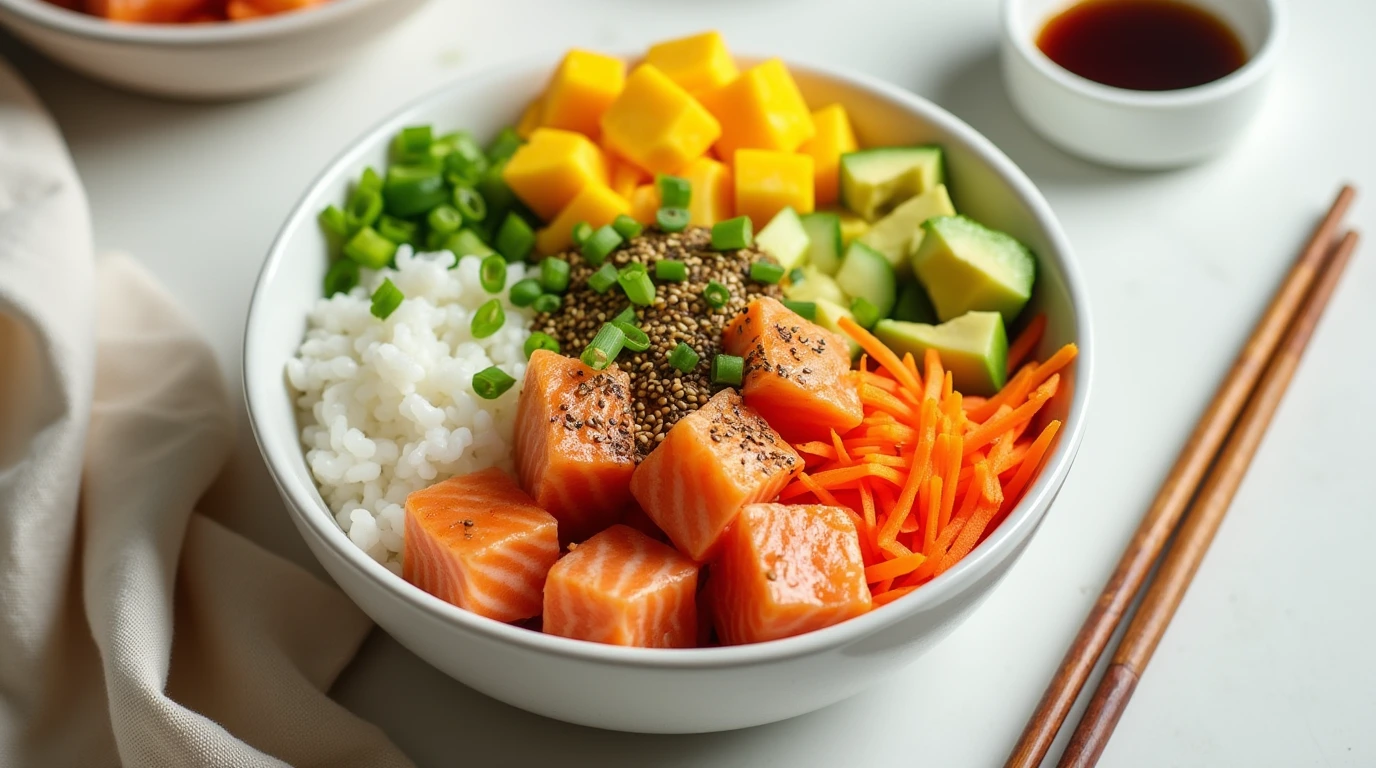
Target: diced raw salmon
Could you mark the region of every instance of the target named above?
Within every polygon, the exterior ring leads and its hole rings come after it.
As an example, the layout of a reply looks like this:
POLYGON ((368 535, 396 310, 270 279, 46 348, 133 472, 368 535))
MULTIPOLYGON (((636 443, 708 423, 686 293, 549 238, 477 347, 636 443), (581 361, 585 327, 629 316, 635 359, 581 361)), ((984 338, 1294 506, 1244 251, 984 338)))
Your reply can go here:
POLYGON ((599 372, 578 361, 547 350, 537 350, 530 358, 518 404, 514 438, 516 469, 522 485, 539 506, 557 518, 562 542, 580 541, 618 521, 631 504, 630 479, 635 469, 634 420, 632 416, 628 373, 613 367, 599 372))
POLYGON ((697 635, 697 605, 696 600, 698 565, 668 546, 624 525, 614 525, 579 545, 551 568, 544 592, 543 631, 550 634, 612 645, 671 648, 694 647, 697 635))
POLYGON ((549 513, 539 508, 511 477, 495 467, 475 473, 456 477, 412 493, 406 500, 403 570, 404 579, 429 593, 466 610, 504 622, 533 617, 540 613, 546 575, 560 555, 556 521, 549 513))
POLYGON ((803 466, 803 461, 761 417, 744 404, 734 390, 725 389, 715 395, 703 407, 679 420, 655 449, 640 463, 631 480, 631 491, 646 513, 668 536, 680 551, 700 562, 708 558, 721 535, 743 505, 773 498, 803 466))
POLYGON ((784 638, 827 627, 869 611, 872 600, 866 581, 857 531, 848 513, 837 507, 804 505, 752 504, 743 508, 723 540, 718 558, 711 567, 713 616, 720 641, 726 645, 759 642, 784 638))
POLYGON ((745 401, 791 442, 827 439, 833 429, 842 434, 859 424, 864 415, 856 377, 851 368, 848 348, 843 339, 791 311, 776 299, 765 297, 752 301, 727 327, 722 338, 726 353, 744 358, 745 368, 742 391, 745 401))
POLYGON ((670 544, 668 537, 648 516, 638 504, 632 503, 622 519, 621 524, 628 526, 662 543, 670 544))

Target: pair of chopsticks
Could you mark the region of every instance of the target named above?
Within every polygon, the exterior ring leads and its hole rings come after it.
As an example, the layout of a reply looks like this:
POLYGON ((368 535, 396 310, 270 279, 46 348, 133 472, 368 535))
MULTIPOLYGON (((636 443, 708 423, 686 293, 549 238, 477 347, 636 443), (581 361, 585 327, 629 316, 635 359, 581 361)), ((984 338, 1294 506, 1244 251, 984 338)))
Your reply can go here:
POLYGON ((1345 185, 1286 277, 1182 451, 1055 674, 1006 764, 1007 768, 1035 768, 1040 765, 1085 684, 1173 532, 1175 537, 1059 762, 1060 768, 1086 768, 1096 764, 1222 521, 1356 245, 1358 234, 1349 230, 1340 238, 1336 235, 1356 192, 1345 185))

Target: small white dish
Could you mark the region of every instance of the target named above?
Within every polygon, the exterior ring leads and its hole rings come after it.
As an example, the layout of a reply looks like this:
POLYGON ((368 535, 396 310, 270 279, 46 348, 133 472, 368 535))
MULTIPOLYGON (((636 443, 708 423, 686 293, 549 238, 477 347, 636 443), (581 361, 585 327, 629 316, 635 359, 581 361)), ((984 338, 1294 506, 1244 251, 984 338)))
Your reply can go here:
POLYGON ((127 89, 172 98, 203 100, 241 98, 283 89, 337 67, 422 5, 427 0, 335 0, 309 9, 251 21, 202 24, 146 24, 118 23, 66 9, 42 0, 0 0, 0 23, 50 57, 90 77, 127 89))
POLYGON ((1070 153, 1102 164, 1134 169, 1161 169, 1191 164, 1217 154, 1236 141, 1260 110, 1274 71, 1287 26, 1283 0, 1180 0, 1211 12, 1236 33, 1247 54, 1247 64, 1224 78, 1195 87, 1168 91, 1138 91, 1106 86, 1072 73, 1052 61, 1035 43, 1046 21, 1080 0, 1004 0, 1002 8, 1002 66, 1005 86, 1014 105, 1030 125, 1047 140, 1070 153))

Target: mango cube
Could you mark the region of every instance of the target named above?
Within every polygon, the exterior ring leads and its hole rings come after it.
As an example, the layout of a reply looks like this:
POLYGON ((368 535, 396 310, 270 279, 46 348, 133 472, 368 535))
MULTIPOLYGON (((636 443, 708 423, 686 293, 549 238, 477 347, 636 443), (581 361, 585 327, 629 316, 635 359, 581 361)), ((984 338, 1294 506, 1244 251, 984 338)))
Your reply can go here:
POLYGON ((631 73, 621 94, 602 116, 601 124, 607 147, 651 173, 673 173, 704 152, 720 137, 721 130, 717 120, 691 95, 652 65, 644 63, 631 73))
POLYGON ((625 64, 620 58, 574 49, 567 54, 555 72, 544 94, 541 125, 578 132, 591 137, 598 135, 600 118, 622 90, 625 83, 625 64))
POLYGON ((545 221, 552 219, 586 186, 593 183, 606 186, 608 182, 608 166, 602 151, 587 137, 579 133, 543 127, 532 132, 529 141, 514 153, 503 171, 503 178, 516 195, 545 221))
POLYGON ((602 183, 590 183, 585 185, 548 225, 537 233, 536 246, 539 253, 547 255, 557 254, 573 246, 572 228, 580 222, 586 222, 594 228, 609 224, 618 216, 630 213, 630 207, 626 200, 602 183))
POLYGON ((758 231, 785 207, 791 207, 798 213, 811 213, 814 209, 814 170, 812 157, 804 154, 743 148, 735 153, 735 216, 749 216, 758 231))
POLYGON ((692 189, 689 209, 691 226, 709 227, 734 216, 734 189, 732 183, 732 173, 729 167, 718 161, 704 156, 694 159, 678 174, 689 181, 692 189))
POLYGON ((650 47, 646 55, 646 62, 656 67, 672 80, 696 97, 716 90, 734 80, 739 74, 738 69, 719 32, 712 31, 655 44, 650 47))
POLYGON ((651 177, 646 172, 634 164, 616 157, 610 157, 610 185, 613 191, 629 201, 636 187, 651 182, 651 177))
POLYGON ((647 226, 655 223, 661 199, 657 186, 653 183, 648 183, 636 187, 629 199, 631 210, 630 215, 638 222, 647 226))
POLYGON ((540 127, 543 116, 543 97, 537 97, 530 102, 524 110, 514 130, 521 139, 528 140, 535 129, 540 127))
POLYGON ((721 124, 721 136, 716 145, 719 157, 734 157, 737 150, 750 148, 792 152, 816 134, 811 113, 797 86, 783 62, 776 57, 747 70, 731 83, 703 96, 704 103, 721 124))
POLYGON ((840 104, 832 104, 813 113, 812 117, 816 132, 813 138, 804 144, 799 151, 812 156, 814 163, 815 185, 815 201, 819 206, 835 203, 839 195, 839 159, 842 154, 858 150, 859 146, 847 113, 840 104))

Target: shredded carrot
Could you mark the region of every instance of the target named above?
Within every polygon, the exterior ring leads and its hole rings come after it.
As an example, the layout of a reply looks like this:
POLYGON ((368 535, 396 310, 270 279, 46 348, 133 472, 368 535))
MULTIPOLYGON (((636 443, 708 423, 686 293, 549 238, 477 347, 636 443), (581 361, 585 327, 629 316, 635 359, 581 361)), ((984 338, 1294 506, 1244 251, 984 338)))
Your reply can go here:
POLYGON ((910 421, 916 418, 916 412, 908 405, 890 393, 876 387, 865 385, 861 385, 860 394, 862 403, 878 409, 901 420, 910 421))
POLYGON ((939 523, 938 527, 943 528, 949 523, 955 508, 955 500, 958 490, 957 478, 963 452, 962 448, 964 438, 959 434, 950 436, 947 448, 947 473, 943 481, 944 486, 940 509, 939 523))
POLYGON ((944 376, 941 393, 941 398, 944 403, 954 392, 953 373, 947 369, 944 376))
POLYGON ((883 367, 889 371, 903 385, 914 391, 920 390, 920 384, 894 353, 877 338, 860 326, 851 317, 841 316, 838 321, 841 329, 849 335, 871 356, 883 367))
POLYGON ((929 348, 924 352, 925 382, 925 399, 940 399, 941 389, 944 385, 945 377, 939 353, 934 349, 929 348))
POLYGON ((926 557, 919 553, 910 553, 910 554, 885 561, 865 568, 865 575, 867 583, 874 584, 887 579, 891 580, 908 574, 917 568, 925 561, 926 557))
POLYGON ((797 452, 827 459, 837 459, 837 453, 834 447, 823 442, 816 441, 795 444, 793 447, 797 452))
POLYGON ((864 461, 885 466, 905 469, 909 467, 909 462, 900 456, 895 456, 879 453, 881 454, 869 454, 864 457, 864 461))
POLYGON ((899 486, 905 482, 902 474, 891 468, 869 463, 861 463, 849 467, 819 472, 810 478, 822 487, 830 489, 848 482, 862 479, 868 477, 872 477, 885 480, 899 486))
POLYGON ((874 607, 879 607, 885 605, 909 594, 917 588, 916 586, 907 586, 909 587, 894 588, 874 595, 872 599, 872 603, 874 607))
POLYGON ((862 510, 862 515, 865 522, 865 529, 867 532, 872 531, 876 528, 876 519, 873 495, 867 482, 861 481, 859 488, 862 510))
POLYGON ((962 406, 967 413, 982 406, 987 402, 987 398, 973 395, 967 395, 963 397, 962 406))
POLYGON ((833 429, 831 433, 832 446, 835 453, 835 458, 844 465, 848 465, 853 462, 845 447, 838 433, 833 429))
POLYGON ((1060 420, 1052 420, 1042 431, 1027 450, 1018 471, 1005 488, 1004 496, 1010 504, 1015 503, 1039 467, 1052 441, 1056 435, 1061 425, 1060 420))
POLYGON ((797 481, 803 485, 818 498, 819 501, 830 506, 842 506, 830 492, 815 481, 806 471, 798 473, 797 481))
POLYGON ((921 375, 918 370, 916 362, 911 352, 905 352, 904 356, 902 360, 904 366, 919 384, 915 389, 921 389, 921 375))
POLYGON ((867 372, 859 372, 860 376, 861 382, 884 390, 895 395, 902 389, 895 380, 875 373, 867 372))
POLYGON ((985 422, 997 412, 998 408, 1006 403, 1011 407, 1021 403, 1030 389, 1022 390, 1024 383, 1031 380, 1037 366, 1037 363, 1029 363, 1021 368, 1005 385, 1001 390, 987 400, 980 406, 969 410, 967 415, 973 422, 985 422), (1021 390, 1021 395, 1014 401, 1014 395, 1021 390))
POLYGON ((936 531, 939 526, 941 505, 945 497, 942 477, 934 474, 929 480, 929 490, 928 505, 926 511, 927 515, 923 532, 923 543, 921 551, 930 555, 936 536, 936 531))
POLYGON ((1047 318, 1044 313, 1038 313, 1028 324, 1009 346, 1007 354, 1007 372, 1010 374, 1029 357, 1040 343, 1046 328, 1047 318))
POLYGON ((1078 354, 1078 347, 1073 343, 1069 343, 1060 348, 1056 353, 1035 368, 1033 375, 1027 386, 1032 389, 1037 387, 1057 373, 1076 358, 1078 354))
MULTIPOLYGON (((972 515, 942 558, 935 571, 936 575, 940 575, 969 553, 978 542, 985 529, 997 514, 1003 501, 1003 495, 996 476, 988 470, 987 464, 980 464, 977 469, 977 474, 983 474, 983 487, 978 494, 980 498, 972 515)), ((970 495, 975 495, 975 490, 972 486, 970 495)))
POLYGON ((852 456, 864 456, 879 453, 884 454, 887 447, 886 445, 861 445, 846 449, 848 454, 852 456))
POLYGON ((865 436, 885 440, 891 445, 895 444, 904 445, 914 442, 919 436, 917 430, 904 425, 893 424, 885 425, 867 425, 865 436))
MULTIPOLYGON (((890 541, 880 541, 879 548, 894 557, 905 557, 914 554, 909 548, 896 540, 890 541)), ((889 585, 885 584, 879 591, 887 590, 889 585)))
POLYGON ((1030 421, 1041 408, 1056 393, 1059 382, 1059 374, 1054 374, 1031 395, 1027 402, 1007 413, 989 420, 967 434, 964 447, 965 455, 970 454, 986 445, 995 437, 1023 421, 1030 421))

